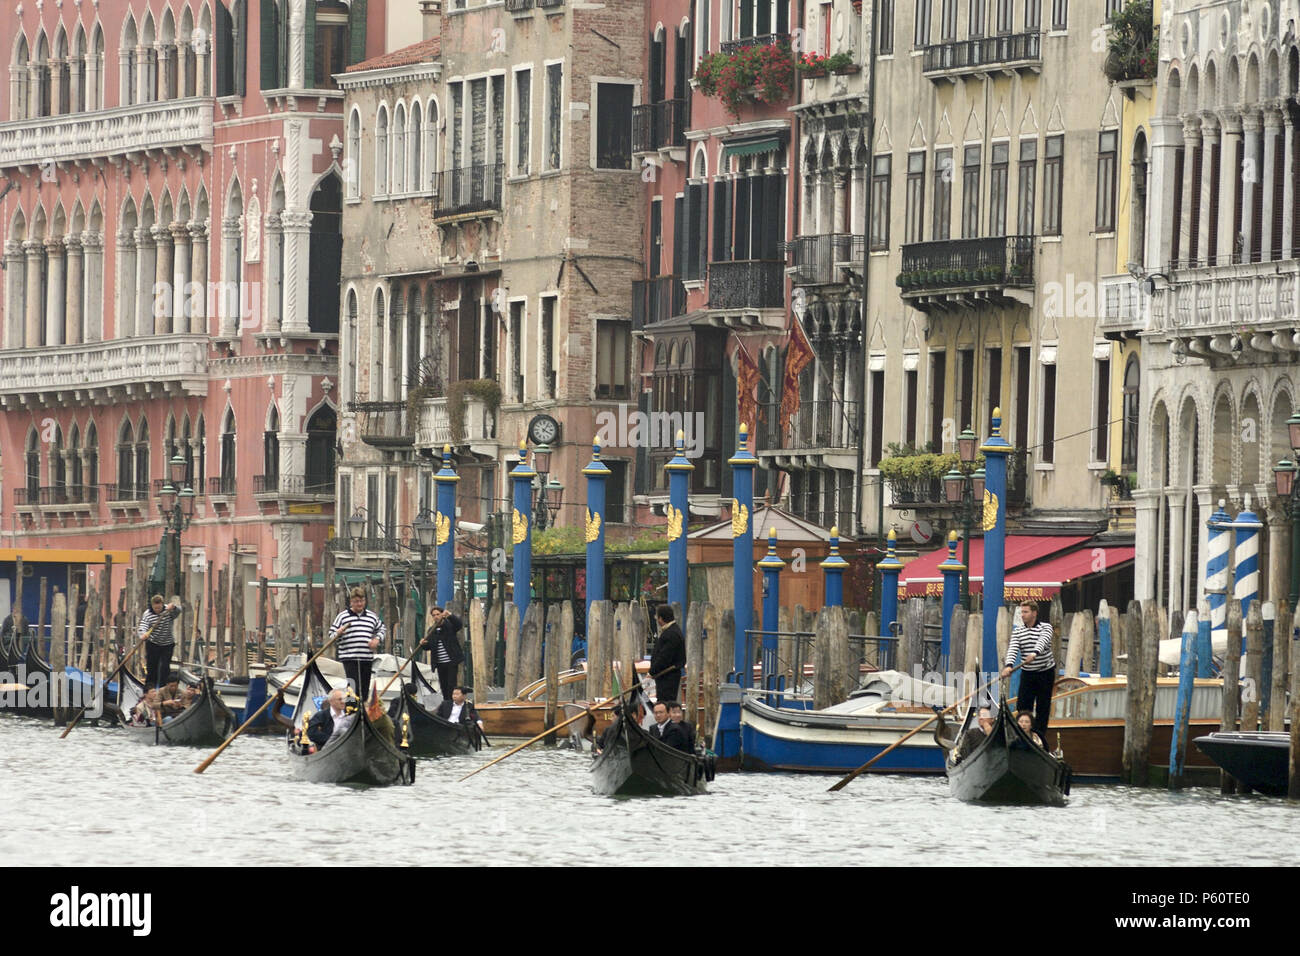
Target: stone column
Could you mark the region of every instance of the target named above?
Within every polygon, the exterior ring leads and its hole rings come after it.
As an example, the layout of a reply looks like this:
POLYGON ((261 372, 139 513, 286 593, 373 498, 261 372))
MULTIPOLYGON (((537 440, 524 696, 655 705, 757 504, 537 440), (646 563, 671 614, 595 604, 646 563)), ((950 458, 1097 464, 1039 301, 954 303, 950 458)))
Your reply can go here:
POLYGON ((1156 562, 1158 551, 1158 509, 1160 501, 1160 491, 1153 489, 1140 489, 1133 492, 1136 510, 1134 598, 1144 602, 1155 598, 1156 562))
POLYGON ((848 171, 843 169, 836 169, 833 173, 833 215, 832 232, 836 234, 843 234, 847 232, 848 182, 848 171))
POLYGON ((190 57, 194 55, 187 43, 182 41, 176 41, 176 61, 177 93, 179 99, 187 97, 186 83, 188 62, 190 57))
POLYGON ((119 102, 120 106, 130 105, 131 101, 129 96, 131 71, 130 62, 130 54, 126 51, 119 51, 119 85, 120 91, 119 102))
POLYGON ((115 309, 115 328, 114 337, 121 338, 136 334, 135 317, 136 312, 135 301, 136 278, 138 256, 133 232, 124 232, 117 235, 117 293, 115 309))
POLYGON ((191 282, 197 291, 190 304, 190 332, 194 334, 207 334, 207 315, 206 311, 207 299, 208 251, 207 224, 194 221, 189 226, 191 241, 191 263, 190 272, 191 282))
POLYGON ((82 81, 84 68, 82 59, 70 58, 69 79, 71 86, 69 98, 70 111, 75 112, 84 111, 86 107, 84 96, 78 104, 78 96, 85 88, 82 81))
POLYGON ((150 229, 139 228, 134 231, 136 252, 135 301, 135 335, 140 336, 149 336, 155 333, 152 286, 155 279, 154 241, 150 229))
POLYGON ((1234 227, 1234 209, 1237 193, 1240 188, 1241 170, 1237 160, 1237 149, 1242 140, 1242 130, 1241 117, 1233 112, 1220 116, 1221 127, 1218 235, 1217 246, 1221 264, 1229 264, 1237 260, 1234 256, 1237 236, 1234 227))
POLYGON ((1266 509, 1260 517, 1267 523, 1268 577, 1265 586, 1264 598, 1276 602, 1289 596, 1291 549, 1290 545, 1291 525, 1282 502, 1270 495, 1266 509))
POLYGON ((283 287, 285 291, 282 320, 282 328, 285 332, 304 333, 308 331, 309 264, 311 212, 287 212, 280 213, 283 231, 284 263, 283 287))
MULTIPOLYGON (((222 266, 221 286, 225 291, 217 299, 217 310, 219 321, 219 338, 233 338, 238 326, 240 303, 242 299, 242 291, 238 288, 242 274, 242 265, 232 254, 238 247, 236 241, 241 235, 240 218, 229 218, 222 221, 222 234, 225 251, 222 266)), ((243 258, 241 250, 237 258, 243 258)))
POLYGON ((27 119, 33 119, 40 116, 40 71, 34 63, 28 67, 28 106, 27 119))
MULTIPOLYGON (((1217 236, 1210 233, 1210 210, 1214 200, 1212 193, 1215 164, 1221 163, 1219 148, 1220 132, 1213 114, 1207 114, 1203 116, 1201 124, 1202 138, 1202 172, 1200 188, 1200 214, 1198 226, 1198 256, 1212 266, 1216 263, 1216 250, 1214 246, 1217 236)), ((1217 213, 1221 219, 1224 212, 1221 207, 1217 213)), ((1220 178, 1222 178, 1222 167, 1219 166, 1220 178)))
MULTIPOLYGON (((1294 209, 1294 193, 1296 169, 1295 144, 1295 113, 1289 108, 1284 108, 1283 115, 1285 119, 1284 126, 1283 148, 1284 210, 1294 209)), ((1293 219, 1291 215, 1284 215, 1282 229, 1282 259, 1292 258, 1295 244, 1293 219)))
MULTIPOLYGON (((1193 194, 1195 186, 1194 171, 1197 155, 1201 148, 1200 120, 1190 116, 1185 122, 1183 129, 1184 151, 1182 198, 1179 213, 1180 243, 1179 258, 1185 261, 1200 257, 1200 249, 1193 255, 1194 238, 1199 227, 1198 219, 1193 219, 1193 194)), ((1198 215, 1204 215, 1205 210, 1201 209, 1198 215)))
POLYGON ((83 312, 84 342, 92 342, 100 341, 104 338, 103 271, 103 235, 86 230, 82 236, 84 283, 85 290, 83 312))
POLYGON ((148 103, 154 100, 154 88, 150 82, 149 57, 149 48, 144 46, 137 46, 136 51, 137 103, 148 103))
POLYGON ((9 119, 14 120, 26 119, 26 103, 22 96, 22 79, 24 70, 11 66, 9 71, 10 75, 10 91, 9 102, 11 106, 11 114, 9 119))
POLYGON ((1208 551, 1208 522, 1215 510, 1217 499, 1222 497, 1221 490, 1216 490, 1212 485, 1196 485, 1193 490, 1196 498, 1198 516, 1196 529, 1197 543, 1198 567, 1192 570, 1197 582, 1197 602, 1204 598, 1206 583, 1206 558, 1208 551))
POLYGON ((64 311, 65 301, 63 241, 61 237, 52 237, 45 240, 46 259, 45 346, 64 345, 64 311))
POLYGON ((266 219, 267 251, 263 266, 264 286, 263 293, 266 319, 265 330, 269 333, 280 332, 282 321, 282 308, 284 300, 281 269, 281 252, 284 243, 283 226, 279 213, 271 213, 266 219))
POLYGON ((85 110, 91 111, 100 109, 102 105, 98 101, 99 75, 101 69, 98 58, 93 51, 87 53, 84 63, 85 81, 84 87, 85 91, 84 104, 85 110))
POLYGON ((1148 193, 1148 213, 1146 262, 1163 264, 1170 261, 1172 246, 1171 241, 1174 231, 1179 228, 1179 210, 1174 207, 1174 177, 1176 151, 1182 140, 1182 126, 1176 117, 1152 117, 1150 121, 1151 133, 1151 187, 1148 193))
POLYGON ((189 276, 191 265, 189 222, 174 222, 169 225, 173 252, 172 283, 173 289, 172 302, 173 332, 184 333, 189 330, 189 276))
POLYGON ((167 54, 167 45, 160 41, 155 44, 155 55, 157 64, 156 87, 158 100, 166 100, 171 77, 171 59, 167 54))
POLYGON ((154 319, 154 334, 168 334, 172 333, 173 305, 175 295, 173 269, 172 240, 170 225, 153 226, 151 231, 156 249, 154 282, 151 299, 151 308, 154 319))
POLYGON ((25 284, 26 302, 25 314, 26 318, 25 347, 34 348, 42 345, 42 331, 44 319, 42 312, 42 241, 38 239, 24 241, 23 247, 26 258, 26 280, 25 284))
POLYGON ((288 83, 291 89, 305 89, 311 82, 305 78, 305 28, 306 10, 304 0, 290 0, 289 13, 289 48, 288 83))
POLYGON ((60 107, 63 84, 62 69, 63 60, 57 59, 52 59, 47 62, 50 75, 50 116, 56 116, 60 114, 60 107))
POLYGON ((6 325, 4 332, 3 348, 8 349, 22 348, 25 343, 25 317, 24 312, 26 304, 23 294, 24 269, 22 245, 21 241, 9 238, 4 244, 5 297, 4 302, 6 325))
POLYGON ((83 341, 84 301, 84 266, 82 244, 80 235, 69 235, 64 238, 67 268, 65 320, 65 344, 76 345, 83 341))
POLYGON ((1281 111, 1275 107, 1271 106, 1264 110, 1263 116, 1264 124, 1264 155, 1262 187, 1264 196, 1262 221, 1259 225, 1262 237, 1261 252, 1261 261, 1272 261, 1274 241, 1273 229, 1274 187, 1277 164, 1283 160, 1279 155, 1279 147, 1281 143, 1282 118, 1281 111))
POLYGON ((1167 608, 1170 614, 1184 609, 1183 560, 1184 507, 1186 490, 1182 488, 1168 487, 1166 493, 1169 528, 1169 555, 1167 608))
POLYGON ((1243 238, 1239 262, 1249 262, 1253 245, 1253 239, 1259 226, 1254 220, 1252 195, 1263 174, 1262 137, 1262 119, 1258 112, 1247 112, 1242 115, 1242 123, 1245 146, 1245 159, 1249 176, 1244 169, 1239 178, 1242 200, 1242 223, 1241 234, 1243 238))

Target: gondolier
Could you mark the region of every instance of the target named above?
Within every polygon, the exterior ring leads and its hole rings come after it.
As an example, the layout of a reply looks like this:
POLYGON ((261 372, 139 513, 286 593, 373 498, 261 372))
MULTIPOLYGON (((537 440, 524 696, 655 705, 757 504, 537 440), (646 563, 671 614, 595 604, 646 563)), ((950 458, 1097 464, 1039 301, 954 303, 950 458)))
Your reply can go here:
POLYGON ((650 673, 655 676, 656 700, 667 702, 677 700, 682 675, 686 662, 684 638, 674 619, 675 615, 671 605, 663 604, 658 607, 656 615, 660 624, 660 628, 650 663, 650 673))
POLYGON ((439 689, 445 699, 450 697, 457 684, 458 668, 464 657, 462 648, 457 635, 463 628, 463 623, 458 617, 445 608, 433 608, 432 613, 432 624, 422 643, 429 648, 439 679, 439 689))
POLYGON ((179 613, 179 605, 171 603, 164 606, 164 599, 160 593, 151 597, 150 608, 145 611, 138 625, 138 636, 143 639, 148 634, 146 646, 146 672, 145 687, 150 688, 158 687, 169 675, 175 640, 172 631, 172 623, 179 613))
POLYGON ((1009 676, 1018 656, 1023 661, 1018 698, 1019 710, 1032 712, 1034 716, 1033 729, 1042 740, 1046 740, 1051 697, 1056 678, 1056 664, 1052 649, 1053 630, 1050 623, 1038 620, 1038 606, 1030 601, 1019 605, 1021 623, 1013 629, 1001 674, 1003 678, 1009 676))
POLYGON ((366 594, 362 587, 354 587, 350 593, 350 607, 337 615, 331 626, 330 638, 338 637, 338 657, 344 668, 346 676, 359 698, 364 700, 369 691, 370 678, 374 654, 386 632, 384 624, 373 611, 368 611, 366 594))

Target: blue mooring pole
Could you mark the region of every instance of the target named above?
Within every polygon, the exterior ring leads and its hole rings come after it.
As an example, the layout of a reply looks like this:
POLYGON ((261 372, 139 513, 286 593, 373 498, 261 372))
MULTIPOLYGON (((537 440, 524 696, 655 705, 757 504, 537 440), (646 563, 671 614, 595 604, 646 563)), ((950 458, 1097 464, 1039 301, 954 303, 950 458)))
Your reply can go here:
POLYGON ((592 601, 605 600, 605 536, 606 482, 611 473, 600 457, 600 444, 594 443, 592 460, 582 471, 587 480, 587 512, 585 538, 586 544, 586 596, 585 611, 588 621, 592 601))
POLYGON ((1099 647, 1098 675, 1105 678, 1113 677, 1113 638, 1111 628, 1111 620, 1108 611, 1108 604, 1103 599, 1102 606, 1102 611, 1097 620, 1099 647))
POLYGON ((994 408, 990 436, 980 449, 985 455, 986 481, 982 525, 984 531, 983 636, 981 651, 981 665, 985 672, 980 682, 984 683, 1000 670, 996 631, 998 612, 1004 604, 1007 469, 1008 457, 1014 448, 1001 436, 1001 408, 994 408))
POLYGON ((668 531, 669 561, 667 601, 677 605, 684 621, 688 603, 687 532, 689 513, 689 485, 694 466, 684 455, 684 431, 679 430, 675 442, 676 454, 665 466, 669 479, 668 531))
MULTIPOLYGON (((520 441, 520 463, 509 473, 513 483, 513 510, 511 528, 513 547, 513 579, 514 587, 513 602, 518 610, 519 624, 521 628, 530 602, 531 582, 531 563, 532 486, 537 474, 528 463, 528 450, 525 442, 520 441)), ((507 635, 507 640, 518 640, 519 634, 507 635)))
POLYGON ((773 526, 769 531, 768 542, 768 554, 757 564, 763 571, 763 604, 761 674, 762 689, 769 692, 767 701, 770 706, 781 707, 781 698, 770 693, 775 690, 778 669, 777 658, 777 632, 779 628, 780 588, 780 574, 786 563, 776 553, 776 530, 773 526))
POLYGON ((741 689, 749 688, 752 678, 752 660, 747 660, 746 636, 753 628, 753 500, 753 479, 758 460, 748 448, 748 425, 742 422, 739 427, 736 453, 727 461, 733 470, 732 528, 733 546, 734 666, 741 689))
POLYGON ((904 566, 897 558, 896 549, 896 532, 891 529, 886 538, 886 557, 876 565, 881 575, 881 606, 880 635, 885 641, 885 645, 888 649, 888 659, 891 663, 897 660, 897 643, 894 632, 894 625, 897 621, 898 605, 898 582, 899 574, 904 566))
POLYGON ((955 530, 950 532, 948 540, 948 554, 944 562, 937 566, 943 577, 942 621, 940 671, 947 675, 949 668, 952 638, 951 631, 951 622, 953 611, 961 601, 961 574, 967 567, 957 559, 958 534, 955 530))
POLYGON ((820 563, 824 576, 824 605, 828 607, 838 607, 843 605, 843 574, 850 565, 840 554, 838 527, 831 527, 829 543, 829 556, 820 563))
MULTIPOLYGON (((1197 610, 1188 610, 1181 638, 1179 678, 1171 740, 1169 770, 1170 786, 1179 786, 1184 772, 1191 698, 1193 693, 1196 668, 1196 642, 1199 629, 1197 610)), ((1208 604, 1202 606, 1208 616, 1208 604)))
POLYGON ((456 517, 456 487, 460 479, 453 468, 450 445, 443 445, 443 466, 434 476, 436 495, 435 541, 437 566, 437 590, 436 601, 439 607, 446 608, 454 598, 456 517))

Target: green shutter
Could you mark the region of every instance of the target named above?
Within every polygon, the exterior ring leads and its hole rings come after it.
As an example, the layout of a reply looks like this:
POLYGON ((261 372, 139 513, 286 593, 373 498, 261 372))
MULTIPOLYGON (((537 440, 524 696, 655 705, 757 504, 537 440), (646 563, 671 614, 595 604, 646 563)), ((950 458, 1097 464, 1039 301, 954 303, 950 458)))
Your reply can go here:
POLYGON ((213 49, 215 63, 216 95, 220 97, 228 96, 233 93, 233 82, 232 63, 233 59, 232 36, 232 20, 228 9, 222 1, 215 4, 215 35, 213 49))
POLYGON ((289 88, 289 63, 290 59, 289 26, 289 14, 287 0, 275 0, 279 11, 277 19, 279 27, 279 88, 289 88))
POLYGON ((313 89, 317 87, 315 70, 316 58, 316 35, 317 31, 316 8, 316 0, 309 0, 306 4, 306 10, 304 36, 304 64, 303 85, 304 89, 313 89))
POLYGON ((366 59, 367 19, 367 0, 353 0, 349 14, 349 45, 347 66, 361 62, 366 59))
POLYGON ((235 48, 234 52, 235 70, 235 94, 242 97, 247 96, 247 81, 248 65, 247 61, 248 43, 248 31, 247 0, 236 0, 234 29, 235 33, 235 48))
POLYGON ((260 23, 259 39, 260 47, 260 90, 278 89, 280 78, 279 60, 280 46, 279 13, 277 4, 272 0, 263 0, 259 9, 260 23))

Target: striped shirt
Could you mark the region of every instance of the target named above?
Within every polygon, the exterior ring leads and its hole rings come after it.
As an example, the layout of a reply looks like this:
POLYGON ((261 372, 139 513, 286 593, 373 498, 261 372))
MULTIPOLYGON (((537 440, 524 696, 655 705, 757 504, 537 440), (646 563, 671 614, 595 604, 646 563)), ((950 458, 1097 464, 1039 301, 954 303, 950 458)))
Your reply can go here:
POLYGON ((1035 659, 1024 666, 1023 670, 1036 672, 1054 670, 1056 665, 1052 651, 1053 630, 1051 624, 1045 621, 1040 621, 1031 627, 1018 624, 1013 630, 1010 640, 1004 666, 1012 667, 1018 655, 1022 658, 1030 653, 1036 654, 1035 659))
POLYGON ((144 612, 138 627, 138 635, 142 638, 153 629, 149 637, 149 642, 158 645, 171 645, 175 643, 172 631, 172 623, 179 613, 169 607, 165 607, 161 615, 154 613, 151 607, 144 612))
POLYGON ((384 624, 375 613, 367 609, 358 614, 348 608, 339 613, 331 624, 330 637, 336 636, 341 628, 346 625, 346 630, 338 645, 338 659, 369 659, 374 656, 368 644, 376 636, 382 641, 386 633, 384 624))

